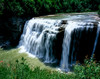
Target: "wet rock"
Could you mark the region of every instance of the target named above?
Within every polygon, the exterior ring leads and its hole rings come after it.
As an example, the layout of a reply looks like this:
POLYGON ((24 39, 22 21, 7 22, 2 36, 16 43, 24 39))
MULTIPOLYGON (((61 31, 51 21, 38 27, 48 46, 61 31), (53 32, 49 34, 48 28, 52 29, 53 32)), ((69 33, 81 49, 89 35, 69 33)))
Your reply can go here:
POLYGON ((59 31, 60 31, 60 32, 65 30, 65 27, 61 27, 57 30, 59 31))
POLYGON ((67 20, 63 20, 62 19, 61 24, 67 24, 67 20))
POLYGON ((72 32, 71 37, 71 43, 70 52, 69 59, 72 64, 72 60, 74 63, 76 61, 80 61, 78 62, 83 63, 86 56, 88 56, 88 58, 90 58, 92 53, 95 40, 96 36, 97 29, 95 26, 94 28, 90 28, 87 30, 86 28, 82 29, 83 28, 76 29, 72 32))
POLYGON ((93 26, 98 26, 99 23, 97 22, 92 22, 93 24, 93 26))
POLYGON ((0 43, 0 48, 6 48, 10 46, 10 43, 11 42, 8 41, 0 43))
MULTIPOLYGON (((23 32, 23 28, 26 20, 25 19, 25 18, 11 17, 12 18, 8 18, 4 19, 5 18, 0 19, 0 41, 2 41, 3 40, 4 42, 9 41, 11 45, 17 45, 19 41, 21 33, 23 32), (3 35, 3 38, 2 37, 3 35)), ((5 45, 6 45, 6 44, 5 43, 5 45)))
POLYGON ((53 50, 54 55, 58 61, 58 64, 60 64, 60 62, 62 54, 62 46, 64 35, 64 31, 65 30, 61 31, 57 34, 56 40, 54 40, 53 45, 54 43, 53 50))

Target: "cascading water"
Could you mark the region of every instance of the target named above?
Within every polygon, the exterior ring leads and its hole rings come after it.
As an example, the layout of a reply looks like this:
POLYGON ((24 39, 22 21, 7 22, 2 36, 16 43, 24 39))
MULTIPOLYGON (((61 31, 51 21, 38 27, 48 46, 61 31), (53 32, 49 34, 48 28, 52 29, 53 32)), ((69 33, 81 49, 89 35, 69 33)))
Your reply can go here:
MULTIPOLYGON (((72 65, 74 61, 76 62, 77 55, 77 51, 75 52, 76 49, 74 45, 72 47, 72 52, 70 48, 71 46, 71 42, 74 41, 75 39, 74 40, 72 39, 72 35, 74 30, 80 30, 80 28, 82 29, 86 28, 87 33, 89 28, 93 28, 94 26, 92 22, 82 22, 68 21, 64 20, 62 24, 62 20, 58 20, 42 19, 34 19, 34 18, 30 20, 26 22, 26 23, 24 27, 23 34, 21 35, 21 39, 19 43, 19 47, 21 48, 21 52, 28 52, 28 54, 31 53, 32 55, 43 59, 44 63, 55 63, 58 61, 56 60, 60 60, 59 63, 60 61, 60 66, 61 70, 66 72, 69 71, 70 71, 69 66, 69 56, 71 53, 71 63, 72 65), (59 43, 62 44, 62 53, 60 54, 58 52, 54 51, 55 49, 58 50, 55 46, 58 46, 54 44, 56 44, 60 42, 54 43, 58 40, 57 39, 60 41, 62 41, 58 39, 58 35, 62 29, 63 27, 64 35, 63 33, 64 37, 65 38, 62 38, 63 43, 59 43), (59 59, 56 58, 55 55, 56 54, 62 55, 60 56, 62 57, 58 57, 59 59), (76 53, 76 56, 74 56, 74 53, 76 53)), ((94 54, 96 47, 99 35, 100 28, 98 26, 97 31, 95 41, 93 48, 92 55, 94 54)), ((82 38, 80 36, 76 35, 78 38, 82 38)))
MULTIPOLYGON (((63 47, 62 53, 61 66, 61 70, 66 72, 70 71, 69 66, 69 57, 70 49, 71 39, 71 35, 73 31, 73 30, 77 29, 76 30, 80 28, 82 29, 87 28, 87 32, 88 30, 88 28, 93 28, 93 23, 79 22, 81 23, 78 22, 68 21, 68 24, 65 30, 63 42, 62 49, 63 47)), ((71 64, 73 64, 73 53, 72 51, 71 60, 71 64)))
POLYGON ((23 33, 21 37, 21 42, 20 40, 19 46, 25 50, 26 51, 40 58, 43 58, 45 63, 51 63, 56 62, 56 60, 54 56, 52 51, 53 41, 54 40, 56 39, 56 36, 58 32, 59 24, 60 26, 60 22, 59 20, 55 21, 57 20, 51 20, 35 19, 34 18, 26 22, 23 33))
POLYGON ((100 24, 98 24, 97 29, 96 39, 95 40, 93 49, 91 58, 93 58, 93 57, 96 47, 97 44, 100 31, 100 24))
POLYGON ((65 30, 64 39, 63 38, 63 43, 62 48, 63 46, 62 56, 61 65, 61 69, 64 71, 69 71, 68 62, 69 55, 70 47, 71 37, 71 33, 74 29, 80 27, 75 23, 77 22, 68 22, 68 24, 65 30))

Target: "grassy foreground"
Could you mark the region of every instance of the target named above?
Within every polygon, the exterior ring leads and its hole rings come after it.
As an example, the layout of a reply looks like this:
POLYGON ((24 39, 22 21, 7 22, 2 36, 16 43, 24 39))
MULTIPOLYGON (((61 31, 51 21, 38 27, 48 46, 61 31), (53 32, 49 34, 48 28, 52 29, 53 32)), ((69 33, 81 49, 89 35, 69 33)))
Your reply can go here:
POLYGON ((34 58, 30 57, 25 53, 19 53, 19 49, 15 48, 7 50, 4 50, 0 48, 0 61, 1 59, 4 63, 8 63, 15 64, 15 61, 18 60, 19 60, 20 63, 22 57, 24 57, 26 59, 26 63, 24 64, 30 65, 28 66, 32 69, 36 67, 40 67, 40 69, 47 69, 51 70, 55 69, 50 67, 51 66, 47 66, 37 58, 34 58))
POLYGON ((18 53, 19 51, 19 49, 4 50, 0 48, 0 79, 67 79, 71 78, 71 79, 74 77, 70 74, 68 75, 60 73, 60 72, 55 71, 55 69, 45 65, 45 64, 38 59, 37 58, 33 58, 29 57, 26 53, 18 53))
POLYGON ((37 59, 35 58, 28 57, 28 55, 24 53, 18 53, 19 49, 4 50, 0 49, 0 79, 100 79, 100 63, 96 63, 96 61, 88 59, 86 59, 83 65, 75 65, 74 68, 74 73, 69 74, 57 72, 58 71, 53 71, 53 68, 50 67, 45 65, 37 59))

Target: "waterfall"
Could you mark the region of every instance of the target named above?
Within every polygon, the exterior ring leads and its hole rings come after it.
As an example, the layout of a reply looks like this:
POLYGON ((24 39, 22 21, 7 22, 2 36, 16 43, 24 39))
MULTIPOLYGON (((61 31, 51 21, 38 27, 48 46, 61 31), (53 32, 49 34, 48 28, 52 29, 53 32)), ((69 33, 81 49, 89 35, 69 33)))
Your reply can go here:
MULTIPOLYGON (((44 19, 37 19, 39 18, 35 19, 34 18, 26 22, 24 27, 23 34, 22 33, 21 38, 19 44, 20 49, 21 47, 21 52, 26 52, 31 55, 35 57, 41 58, 42 59, 44 63, 55 63, 59 61, 61 70, 66 72, 70 71, 69 66, 70 65, 69 62, 69 56, 71 53, 71 63, 72 65, 74 60, 75 62, 77 58, 77 54, 80 54, 75 50, 77 49, 74 45, 78 42, 73 42, 74 46, 73 44, 72 49, 71 51, 71 42, 74 41, 79 40, 75 39, 73 41, 72 37, 74 29, 75 31, 80 30, 80 32, 79 33, 83 31, 85 29, 83 28, 87 28, 85 30, 88 34, 89 29, 94 27, 94 23, 90 22, 85 22, 79 21, 81 22, 75 21, 58 20, 44 19), (58 35, 63 29, 62 38, 63 39, 59 40, 58 35), (61 50, 62 52, 60 53, 58 48, 60 47, 60 45, 58 44, 62 44, 61 47, 62 47, 61 50), (59 47, 56 47, 58 45, 59 47), (81 27, 81 31, 80 29, 81 27), (75 51, 77 52, 74 52, 75 51)), ((93 57, 94 52, 95 52, 98 39, 100 30, 100 27, 98 26, 95 40, 93 48, 92 55, 93 57)), ((77 38, 81 38, 80 34, 77 34, 76 36, 77 38)))
POLYGON ((100 31, 100 24, 98 24, 97 29, 96 37, 95 40, 93 49, 92 53, 91 58, 93 58, 94 53, 96 49, 96 46, 97 44, 100 31))
POLYGON ((80 27, 82 26, 79 26, 77 22, 69 21, 67 26, 65 30, 63 42, 62 49, 63 47, 62 54, 61 67, 62 70, 67 72, 68 70, 69 72, 68 62, 70 49, 71 36, 71 32, 75 29, 80 27))
MULTIPOLYGON (((24 25, 24 30, 22 35, 21 38, 19 45, 19 47, 24 49, 26 53, 27 52, 28 52, 35 56, 39 58, 43 58, 45 63, 52 63, 56 62, 56 60, 53 54, 52 47, 53 49, 53 42, 56 38, 56 36, 58 32, 58 28, 60 27, 59 24, 60 26, 60 21, 58 20, 49 20, 45 19, 47 20, 41 19, 34 19, 34 18, 26 22, 25 27, 24 25)), ((24 52, 23 49, 22 52, 24 52)))
MULTIPOLYGON (((67 25, 65 30, 63 42, 62 47, 63 48, 62 53, 61 64, 60 64, 61 66, 61 70, 66 72, 70 71, 69 66, 69 57, 70 49, 71 41, 71 37, 73 30, 79 30, 79 28, 83 29, 86 28, 88 32, 89 27, 90 28, 93 28, 93 23, 89 22, 88 23, 86 22, 78 22, 68 21, 68 25, 67 25)), ((73 52, 72 50, 71 61, 71 65, 73 61, 73 52)), ((74 59, 76 60, 76 56, 74 59)), ((74 49, 74 48, 73 47, 73 49, 74 49)))

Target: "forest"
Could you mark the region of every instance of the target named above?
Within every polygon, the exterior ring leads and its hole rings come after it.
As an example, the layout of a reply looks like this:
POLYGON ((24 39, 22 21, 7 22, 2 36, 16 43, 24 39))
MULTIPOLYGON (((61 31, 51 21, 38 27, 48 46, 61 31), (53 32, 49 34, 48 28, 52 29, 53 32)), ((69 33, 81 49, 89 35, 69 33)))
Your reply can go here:
POLYGON ((0 0, 0 16, 18 16, 22 17, 29 16, 37 16, 51 14, 59 13, 63 13, 78 12, 85 12, 98 11, 99 15, 100 13, 100 0, 0 0))

